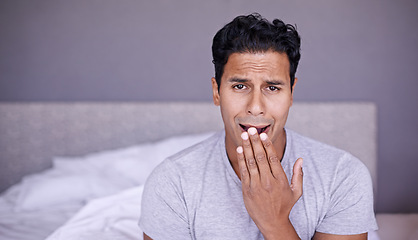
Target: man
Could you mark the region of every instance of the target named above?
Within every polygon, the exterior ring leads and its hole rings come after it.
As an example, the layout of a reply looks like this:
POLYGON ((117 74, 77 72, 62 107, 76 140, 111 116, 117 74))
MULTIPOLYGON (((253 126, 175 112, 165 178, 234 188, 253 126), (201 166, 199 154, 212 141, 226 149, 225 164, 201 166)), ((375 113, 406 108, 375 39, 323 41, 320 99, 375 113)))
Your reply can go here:
POLYGON ((156 168, 147 181, 143 195, 140 226, 144 233, 144 239, 322 239, 367 239, 367 232, 377 228, 373 211, 373 196, 370 176, 365 166, 350 154, 299 135, 291 130, 284 128, 293 99, 293 92, 297 79, 295 75, 300 56, 300 38, 295 28, 276 19, 271 23, 256 14, 246 16, 239 16, 219 31, 214 37, 212 49, 215 67, 215 76, 212 81, 214 103, 220 107, 225 129, 212 137, 169 158, 156 168))

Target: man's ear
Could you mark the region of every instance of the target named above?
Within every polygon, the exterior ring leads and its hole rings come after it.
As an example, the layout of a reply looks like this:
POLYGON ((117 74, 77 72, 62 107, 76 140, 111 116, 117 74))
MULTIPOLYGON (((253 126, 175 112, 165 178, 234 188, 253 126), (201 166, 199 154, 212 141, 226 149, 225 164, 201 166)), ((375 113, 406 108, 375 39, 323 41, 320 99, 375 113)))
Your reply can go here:
POLYGON ((295 88, 296 82, 297 84, 298 79, 295 77, 293 86, 292 86, 291 101, 291 107, 293 104, 293 96, 295 88))
POLYGON ((215 78, 213 77, 211 78, 212 84, 213 96, 213 100, 215 105, 218 106, 220 105, 220 97, 218 87, 218 85, 215 78))

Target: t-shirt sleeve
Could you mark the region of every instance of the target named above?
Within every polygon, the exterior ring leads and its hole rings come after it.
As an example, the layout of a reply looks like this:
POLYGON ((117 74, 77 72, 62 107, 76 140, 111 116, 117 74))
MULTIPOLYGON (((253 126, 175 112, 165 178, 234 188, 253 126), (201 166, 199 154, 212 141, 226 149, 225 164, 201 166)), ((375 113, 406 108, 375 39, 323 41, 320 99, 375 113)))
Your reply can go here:
POLYGON ((163 239, 190 239, 190 234, 187 213, 187 209, 181 187, 181 178, 173 163, 168 160, 166 160, 155 169, 149 177, 145 185, 142 198, 141 213, 139 224, 142 231, 154 240, 163 239))
POLYGON ((348 235, 359 234, 375 230, 377 230, 377 225, 374 212, 373 191, 372 181, 368 170, 361 161, 346 153, 339 163, 330 188, 329 202, 326 214, 321 222, 318 226, 316 231, 324 233, 343 235, 348 235))

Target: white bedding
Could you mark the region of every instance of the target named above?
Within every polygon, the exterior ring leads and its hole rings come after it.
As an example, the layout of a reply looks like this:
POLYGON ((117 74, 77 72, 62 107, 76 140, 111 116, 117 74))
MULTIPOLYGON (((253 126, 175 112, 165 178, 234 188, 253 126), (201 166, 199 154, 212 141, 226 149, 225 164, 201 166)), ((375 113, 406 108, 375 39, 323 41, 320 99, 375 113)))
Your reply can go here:
POLYGON ((47 240, 91 239, 114 240, 120 239, 129 240, 135 240, 142 239, 142 231, 137 225, 141 211, 141 199, 143 188, 143 186, 140 186, 125 190, 115 195, 94 200, 90 202, 84 207, 72 218, 63 226, 53 233, 47 240))
MULTIPOLYGON (((5 240, 30 240, 44 239, 53 240, 95 239, 142 239, 142 233, 137 224, 140 214, 141 198, 143 184, 154 167, 169 155, 209 137, 212 133, 206 134, 179 136, 153 143, 144 144, 121 149, 96 153, 80 157, 56 157, 52 168, 41 173, 25 177, 22 182, 12 187, 0 197, 0 239, 5 240)), ((369 234, 369 239, 379 239, 374 232, 369 234)))
MULTIPOLYGON (((208 137, 214 133, 209 133, 173 137, 158 142, 139 145, 121 149, 101 152, 79 157, 58 157, 54 159, 52 168, 40 173, 27 176, 18 184, 10 188, 0 196, 0 240, 31 240, 44 239, 61 226, 84 206, 87 205, 74 217, 88 215, 91 206, 95 207, 96 203, 105 202, 114 198, 99 200, 92 200, 116 194, 115 198, 134 196, 123 191, 143 185, 153 168, 165 158, 180 150, 196 143, 208 137)), ((140 196, 129 201, 133 203, 140 200, 140 196)), ((96 220, 101 215, 93 214, 96 220)), ((139 211, 134 217, 138 219, 139 211)), ((141 230, 137 228, 137 234, 141 230)), ((126 216, 121 213, 121 217, 126 216)))

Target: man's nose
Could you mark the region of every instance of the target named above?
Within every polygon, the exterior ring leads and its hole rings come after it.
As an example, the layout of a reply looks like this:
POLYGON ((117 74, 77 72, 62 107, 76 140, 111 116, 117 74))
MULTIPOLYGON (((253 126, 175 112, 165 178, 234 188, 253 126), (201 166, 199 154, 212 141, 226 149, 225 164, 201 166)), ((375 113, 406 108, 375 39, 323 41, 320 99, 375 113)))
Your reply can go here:
POLYGON ((262 93, 258 91, 256 91, 252 93, 248 103, 247 110, 248 114, 250 114, 254 116, 261 115, 263 115, 265 110, 264 107, 264 101, 262 93))

